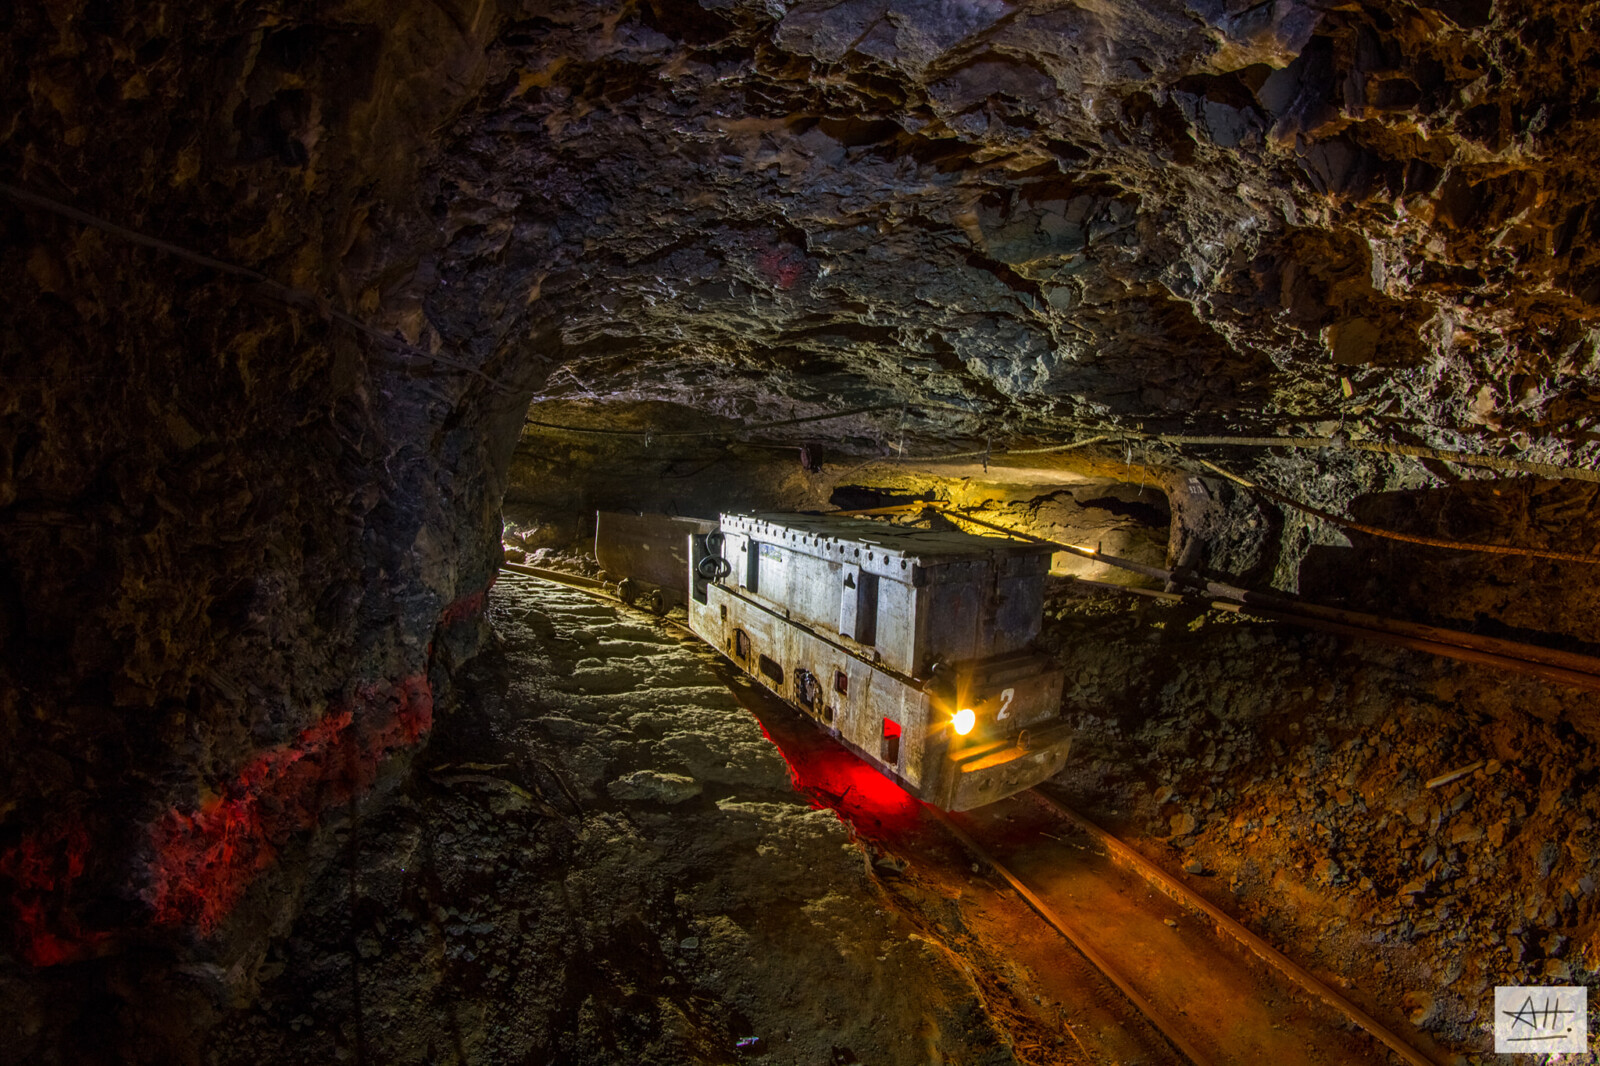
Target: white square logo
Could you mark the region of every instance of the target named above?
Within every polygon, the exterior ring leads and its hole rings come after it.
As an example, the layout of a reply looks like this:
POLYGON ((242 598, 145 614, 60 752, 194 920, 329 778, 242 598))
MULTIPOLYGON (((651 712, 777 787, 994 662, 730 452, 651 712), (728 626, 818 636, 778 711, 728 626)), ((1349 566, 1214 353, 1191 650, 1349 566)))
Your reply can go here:
POLYGON ((1517 1054, 1587 1052, 1587 988, 1582 986, 1497 986, 1495 992, 1495 1052, 1517 1054))

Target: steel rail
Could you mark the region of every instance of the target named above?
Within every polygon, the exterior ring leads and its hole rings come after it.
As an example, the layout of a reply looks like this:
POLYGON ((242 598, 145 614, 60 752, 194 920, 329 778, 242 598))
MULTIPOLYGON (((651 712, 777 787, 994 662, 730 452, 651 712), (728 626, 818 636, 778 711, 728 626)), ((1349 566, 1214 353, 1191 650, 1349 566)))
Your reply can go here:
MULTIPOLYGON (((1138 1010, 1173 1048, 1197 1066, 1213 1066, 1212 1062, 1187 1039, 1178 1027, 1128 982, 1108 959, 1076 933, 1068 923, 1008 870, 991 856, 943 812, 923 803, 923 807, 969 851, 1001 875, 1044 920, 1055 929, 1138 1010)), ((605 590, 602 583, 577 575, 504 562, 501 568, 510 572, 567 586, 613 603, 625 606, 622 601, 605 590)), ((692 631, 660 617, 665 624, 692 635, 692 631)))
MULTIPOLYGON (((540 578, 573 587, 591 591, 604 592, 606 583, 595 578, 537 567, 503 561, 500 568, 507 571, 533 577, 540 578)), ((608 597, 620 602, 620 598, 606 593, 608 597)))
MULTIPOLYGON (((1036 801, 1087 835, 1104 848, 1113 861, 1135 873, 1156 889, 1185 907, 1203 914, 1218 932, 1227 935, 1309 994, 1335 1010, 1382 1043, 1409 1066, 1439 1066, 1436 1061, 1415 1049, 1399 1036, 1243 925, 1125 843, 1038 789, 1027 793, 1036 801)), ((1000 866, 985 858, 998 870, 1000 866)), ((1012 875, 1002 871, 1009 881, 1012 875)))
POLYGON ((1059 933, 1133 1004, 1169 1043, 1196 1066, 1211 1066, 1211 1060, 1192 1043, 1179 1028, 1133 986, 1112 963, 1023 882, 984 849, 945 813, 925 804, 925 809, 969 851, 1001 876, 1029 905, 1042 919, 1059 933))

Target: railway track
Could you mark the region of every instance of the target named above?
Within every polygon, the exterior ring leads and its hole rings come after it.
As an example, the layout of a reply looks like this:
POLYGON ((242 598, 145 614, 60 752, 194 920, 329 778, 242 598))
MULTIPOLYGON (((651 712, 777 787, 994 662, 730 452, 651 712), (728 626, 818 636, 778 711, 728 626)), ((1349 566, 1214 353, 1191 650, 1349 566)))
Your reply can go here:
POLYGON ((1075 946, 1188 1060, 1200 1066, 1258 1062, 1324 1064, 1392 1061, 1412 1066, 1439 1066, 1439 1048, 1423 1051, 1142 855, 1039 790, 963 814, 929 812, 1019 893, 1045 922, 1075 946))
MULTIPOLYGON (((1263 940, 1165 870, 1048 795, 1036 789, 977 810, 956 814, 939 811, 902 795, 904 806, 887 815, 845 784, 815 785, 810 790, 867 838, 890 844, 916 834, 917 823, 936 826, 1009 885, 1044 923, 1063 937, 1183 1059, 1197 1066, 1262 1063, 1278 1066, 1339 1066, 1388 1061, 1413 1066, 1436 1066, 1448 1056, 1438 1047, 1424 1051, 1263 940)), ((789 707, 754 686, 739 686, 732 672, 724 677, 793 764, 831 741, 789 707), (794 722, 776 722, 783 713, 794 722)), ((600 582, 573 574, 507 564, 506 570, 567 585, 621 606, 600 582)), ((689 629, 664 618, 661 623, 695 640, 689 629)), ((865 775, 887 781, 850 756, 865 775)), ((914 850, 901 857, 916 861, 914 850)))
POLYGON ((1134 849, 1040 790, 1034 790, 1032 797, 1102 846, 1113 861, 1135 872, 1151 886, 1212 923, 1218 936, 1232 940, 1306 993, 1340 1014, 1382 1044, 1408 1066, 1433 1066, 1433 1060, 1318 978, 1134 849))

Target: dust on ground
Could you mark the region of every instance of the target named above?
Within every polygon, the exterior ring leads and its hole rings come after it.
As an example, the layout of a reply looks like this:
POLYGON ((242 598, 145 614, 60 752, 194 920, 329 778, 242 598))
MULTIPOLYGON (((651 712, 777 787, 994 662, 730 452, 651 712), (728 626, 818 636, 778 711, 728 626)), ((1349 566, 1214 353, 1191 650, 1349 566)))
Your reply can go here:
POLYGON ((392 804, 350 830, 345 857, 317 882, 291 935, 274 949, 256 1001, 236 1010, 214 1033, 210 1064, 341 1062, 593 1063, 1004 1064, 1016 1062, 1007 1034, 992 1020, 972 971, 895 909, 841 821, 794 792, 782 758, 709 667, 708 653, 641 615, 547 584, 502 575, 489 609, 501 646, 471 665, 463 705, 440 723, 412 783, 392 804))
POLYGON ((1420 1031, 1471 1057, 1492 1047, 1493 987, 1516 984, 1600 984, 1600 830, 1592 695, 1519 675, 1178 604, 1100 595, 1059 597, 1048 610, 1045 638, 1068 667, 1067 712, 1077 729, 1073 759, 1052 787, 1385 1021, 1420 1031), (1430 789, 1427 782, 1476 763, 1478 769, 1430 789))

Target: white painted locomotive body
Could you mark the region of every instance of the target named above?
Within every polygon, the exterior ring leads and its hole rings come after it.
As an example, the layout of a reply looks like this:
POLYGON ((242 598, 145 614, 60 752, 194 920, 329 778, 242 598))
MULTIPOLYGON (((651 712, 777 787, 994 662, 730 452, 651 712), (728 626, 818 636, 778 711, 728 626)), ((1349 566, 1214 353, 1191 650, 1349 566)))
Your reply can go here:
POLYGON ((1040 627, 1050 549, 994 537, 908 528, 841 516, 758 513, 720 516, 718 533, 691 537, 688 610, 691 629, 757 681, 814 719, 918 797, 945 810, 970 809, 1035 785, 1061 769, 1070 739, 1058 718, 1064 672, 1053 660, 1032 650, 1040 627), (969 732, 958 732, 963 710, 972 712, 969 732))

